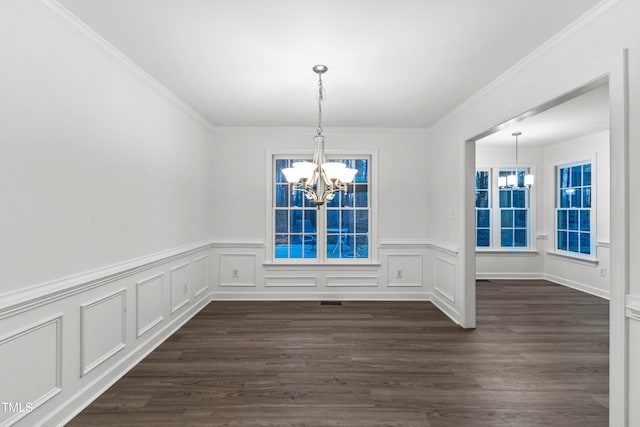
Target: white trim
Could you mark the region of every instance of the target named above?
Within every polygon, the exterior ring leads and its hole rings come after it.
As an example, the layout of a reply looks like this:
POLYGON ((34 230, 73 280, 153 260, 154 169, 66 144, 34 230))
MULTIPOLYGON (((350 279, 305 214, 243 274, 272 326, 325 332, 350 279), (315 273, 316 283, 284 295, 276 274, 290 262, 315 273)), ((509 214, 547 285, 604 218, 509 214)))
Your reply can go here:
POLYGON ((476 272, 476 280, 532 280, 545 279, 545 274, 538 272, 501 272, 497 273, 491 272, 476 272))
POLYGON ((181 110, 199 124, 212 131, 216 127, 208 120, 156 79, 100 35, 94 30, 73 14, 56 0, 31 0, 31 2, 42 10, 50 17, 64 26, 85 41, 92 47, 106 57, 115 61, 134 75, 152 87, 168 101, 181 110))
MULTIPOLYGON (((184 292, 181 294, 186 295, 184 299, 176 303, 176 305, 173 305, 173 292, 174 284, 173 273, 179 270, 181 270, 190 266, 190 261, 187 261, 180 264, 169 269, 169 281, 170 307, 170 313, 172 314, 176 312, 186 305, 191 301, 190 294, 191 283, 190 285, 191 277, 191 271, 188 271, 187 276, 187 282, 183 285, 187 287, 187 293, 184 292)), ((182 286, 181 289, 185 289, 182 286)))
POLYGON ((215 240, 210 243, 211 248, 265 248, 265 242, 257 240, 246 240, 248 241, 226 239, 228 240, 215 240))
POLYGON ((636 321, 640 321, 640 296, 630 295, 626 295, 626 317, 636 321))
POLYGON ((380 240, 378 244, 380 249, 428 249, 434 246, 427 240, 380 240))
MULTIPOLYGON (((340 135, 344 134, 351 135, 355 134, 358 135, 367 134, 378 135, 382 134, 389 135, 422 135, 428 137, 431 133, 429 128, 395 128, 355 127, 323 127, 323 134, 330 136, 333 135, 340 135)), ((263 134, 267 132, 273 133, 298 134, 304 133, 311 137, 317 133, 317 127, 299 127, 301 126, 286 127, 252 126, 248 127, 236 126, 215 126, 216 132, 239 133, 250 133, 263 134)), ((292 150, 285 150, 277 154, 291 154, 292 150)), ((313 149, 302 151, 313 154, 313 149)))
MULTIPOLYGON (((164 278, 164 272, 160 272, 145 279, 139 281, 135 283, 136 301, 136 311, 135 315, 136 321, 136 338, 139 338, 158 324, 164 320, 164 316, 160 315, 150 322, 143 326, 140 323, 140 288, 160 278, 164 278)), ((161 286, 161 292, 164 296, 164 288, 163 284, 164 280, 161 280, 160 284, 161 286)))
POLYGON ((1 296, 0 319, 6 318, 86 291, 152 268, 202 250, 206 250, 211 246, 211 242, 199 242, 156 253, 151 255, 133 259, 105 267, 47 282, 6 294, 1 296))
POLYGON ((80 305, 80 377, 83 377, 104 362, 126 347, 126 289, 122 288, 112 293, 94 300, 88 303, 80 305), (93 307, 119 296, 121 297, 121 323, 122 321, 120 342, 98 358, 90 363, 88 363, 86 353, 87 349, 86 320, 86 316, 87 310, 93 307))
POLYGON ((529 249, 519 250, 517 248, 512 250, 484 249, 476 249, 476 256, 490 256, 494 255, 499 256, 511 256, 515 255, 528 256, 537 256, 541 253, 537 250, 533 250, 529 249))
POLYGON ((318 301, 330 300, 353 301, 431 301, 431 293, 427 292, 375 292, 371 293, 359 292, 345 292, 337 289, 334 291, 317 291, 279 292, 281 291, 267 292, 217 291, 213 292, 212 299, 216 301, 318 301))
POLYGON ((325 279, 326 287, 378 287, 378 276, 326 276, 325 279))
POLYGON ((459 251, 456 245, 445 242, 438 241, 429 239, 431 240, 428 240, 429 248, 457 258, 459 254, 459 251))
MULTIPOLYGON (((50 390, 46 392, 32 402, 32 411, 28 412, 19 412, 4 421, 2 425, 10 426, 16 423, 25 416, 51 399, 62 391, 62 372, 63 368, 62 333, 62 328, 63 314, 58 314, 54 316, 47 318, 2 338, 0 338, 0 346, 47 326, 55 323, 56 335, 55 351, 56 355, 55 371, 55 386, 50 390)), ((9 366, 7 369, 17 368, 9 366)))
POLYGON ((460 316, 459 312, 455 306, 445 299, 441 298, 440 292, 433 292, 431 300, 433 304, 456 324, 460 325, 460 316))
POLYGON ((558 33, 534 50, 529 54, 478 91, 472 95, 440 119, 428 129, 432 133, 449 122, 484 96, 493 90, 499 87, 503 82, 516 75, 526 68, 539 57, 554 49, 557 45, 585 26, 613 12, 632 0, 608 0, 597 4, 558 33))
POLYGON ((266 172, 265 189, 266 198, 265 209, 265 252, 264 265, 323 265, 334 264, 357 265, 369 265, 378 263, 378 190, 379 186, 378 149, 373 147, 351 149, 326 149, 325 153, 328 159, 334 158, 357 159, 365 159, 369 162, 368 169, 369 174, 368 181, 369 204, 368 208, 369 216, 369 252, 367 258, 330 258, 326 256, 325 249, 326 240, 325 219, 326 207, 318 211, 317 238, 317 257, 307 259, 275 258, 274 249, 274 208, 273 194, 275 178, 274 173, 276 158, 281 158, 303 156, 312 157, 313 149, 266 148, 265 167, 266 172))
MULTIPOLYGON (((204 262, 204 285, 201 289, 194 290, 194 298, 197 298, 209 288, 209 277, 210 275, 209 270, 210 262, 208 262, 209 258, 209 254, 207 253, 195 258, 192 262, 193 266, 191 272, 193 276, 193 271, 196 267, 196 263, 204 262)), ((193 277, 190 278, 193 279, 193 277)))
POLYGON ((610 248, 610 242, 608 241, 596 241, 596 245, 597 247, 606 248, 610 248))
POLYGON ((39 421, 40 425, 63 425, 67 423, 89 405, 139 363, 208 304, 211 300, 211 294, 205 298, 177 316, 154 334, 148 338, 146 342, 129 354, 102 372, 98 372, 96 376, 83 387, 59 404, 39 421))
POLYGON ((594 266, 594 267, 598 265, 599 261, 598 259, 594 258, 581 257, 568 252, 566 253, 563 252, 547 251, 546 254, 552 257, 556 257, 560 259, 578 264, 586 265, 590 266, 594 266))
POLYGON ((317 287, 317 276, 264 276, 264 287, 317 287))
POLYGON ((557 276, 549 274, 545 274, 545 279, 554 283, 561 285, 584 292, 595 296, 609 300, 610 298, 610 294, 608 291, 578 282, 570 280, 557 276))

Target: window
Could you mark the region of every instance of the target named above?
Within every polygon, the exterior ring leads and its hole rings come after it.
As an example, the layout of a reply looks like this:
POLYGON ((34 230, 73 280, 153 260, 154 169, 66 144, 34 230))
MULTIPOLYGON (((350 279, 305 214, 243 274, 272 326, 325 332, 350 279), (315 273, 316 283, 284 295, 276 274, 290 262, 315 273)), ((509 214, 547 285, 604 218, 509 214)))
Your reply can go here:
POLYGON ((484 167, 476 170, 475 180, 476 246, 479 250, 526 249, 531 246, 531 232, 530 194, 532 190, 524 188, 524 176, 529 173, 529 168, 518 168, 518 188, 498 188, 498 177, 515 174, 515 168, 484 167))
MULTIPOLYGON (((518 188, 514 189, 510 188, 503 188, 499 189, 500 227, 500 243, 501 247, 528 247, 528 190, 524 189, 524 177, 528 171, 518 169, 518 188)), ((516 174, 515 170, 507 170, 501 169, 499 173, 499 177, 512 175, 516 174)))
POLYGON ((490 197, 490 175, 489 170, 477 170, 475 179, 476 199, 476 243, 477 247, 487 248, 491 246, 491 208, 490 197))
POLYGON ((591 239, 592 223, 591 207, 592 203, 592 189, 591 184, 592 170, 591 163, 581 163, 557 167, 556 232, 557 230, 556 250, 585 255, 590 255, 592 251, 592 243, 591 239))
POLYGON ((335 197, 319 209, 299 191, 291 193, 289 185, 282 173, 282 169, 289 167, 293 163, 304 159, 301 157, 279 156, 274 158, 273 222, 273 257, 277 260, 311 260, 315 262, 329 259, 354 260, 370 260, 371 219, 370 198, 370 157, 331 158, 330 160, 342 162, 358 171, 353 183, 349 185, 347 192, 335 193, 335 197))

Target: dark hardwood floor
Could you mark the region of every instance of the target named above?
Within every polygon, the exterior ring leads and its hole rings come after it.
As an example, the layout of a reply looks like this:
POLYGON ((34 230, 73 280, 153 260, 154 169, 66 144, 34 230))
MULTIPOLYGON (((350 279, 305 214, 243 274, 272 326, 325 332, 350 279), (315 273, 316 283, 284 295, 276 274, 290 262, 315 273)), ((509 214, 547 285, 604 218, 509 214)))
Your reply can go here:
POLYGON ((544 281, 479 281, 477 288, 477 330, 467 331, 456 326, 430 303, 408 302, 344 302, 342 306, 322 305, 317 302, 213 302, 75 418, 69 426, 353 426, 608 426, 608 301, 544 281))

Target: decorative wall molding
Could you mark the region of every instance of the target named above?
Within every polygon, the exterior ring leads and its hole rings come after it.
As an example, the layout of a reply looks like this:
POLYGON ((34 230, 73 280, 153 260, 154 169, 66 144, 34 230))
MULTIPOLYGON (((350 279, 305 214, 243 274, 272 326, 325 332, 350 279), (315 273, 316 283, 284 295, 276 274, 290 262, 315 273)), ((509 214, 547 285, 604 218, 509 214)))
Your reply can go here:
POLYGON ((224 287, 256 287, 256 253, 219 253, 219 286, 224 287))
POLYGON ((64 425, 109 388, 146 357, 158 346, 167 339, 210 302, 210 295, 197 302, 188 309, 179 313, 151 334, 134 349, 112 365, 107 366, 105 370, 94 372, 95 376, 85 377, 89 380, 78 385, 75 393, 71 394, 53 410, 43 415, 37 425, 64 425))
POLYGON ((379 241, 379 248, 382 249, 433 249, 447 254, 453 256, 457 256, 459 252, 456 245, 431 239, 419 239, 397 240, 383 240, 385 239, 379 241))
POLYGON ((264 241, 257 241, 250 240, 246 241, 230 240, 216 240, 211 243, 211 248, 236 248, 240 249, 253 248, 262 249, 266 247, 264 241))
POLYGON ((326 276, 326 287, 378 287, 378 276, 326 276))
POLYGON ((610 295, 609 291, 605 290, 581 283, 570 280, 557 276, 549 274, 545 274, 544 278, 549 281, 574 289, 596 296, 609 300, 610 299, 610 295))
POLYGON ((317 276, 275 276, 271 275, 264 277, 264 281, 265 287, 317 287, 317 276))
POLYGON ((383 291, 379 292, 347 291, 339 290, 342 288, 334 288, 333 290, 327 291, 295 291, 291 290, 287 291, 272 291, 266 292, 217 290, 212 293, 212 300, 219 301, 315 301, 328 300, 351 301, 431 301, 431 293, 427 292, 409 292, 397 291, 391 292, 383 291))
POLYGON ((194 297, 197 297, 204 293, 209 287, 209 254, 205 254, 197 257, 193 260, 192 282, 195 283, 194 297), (197 288, 198 284, 197 281, 199 278, 202 282, 200 287, 197 288))
POLYGON ((152 276, 137 282, 136 285, 136 338, 140 337, 164 320, 163 312, 162 308, 164 283, 164 272, 160 272, 152 276), (146 311, 148 301, 155 301, 157 305, 155 312, 151 312, 149 316, 144 316, 143 312, 146 311), (155 298, 152 297, 155 291, 155 298), (149 319, 142 318, 149 317, 149 319))
POLYGON ((598 265, 599 261, 598 259, 584 258, 558 252, 548 251, 545 253, 552 258, 556 258, 557 260, 561 260, 578 264, 580 264, 594 267, 598 265))
POLYGON ((420 253, 396 253, 387 255, 387 287, 423 287, 423 255, 420 253))
POLYGON ((640 322, 640 296, 634 295, 626 295, 626 316, 630 319, 640 322))
POLYGON ((455 305, 455 270, 456 266, 455 263, 439 256, 435 256, 433 259, 433 272, 434 294, 442 296, 455 305), (446 287, 438 286, 442 284, 446 285, 446 287))
MULTIPOLYGON (((10 334, 0 340, 0 359, 5 370, 11 369, 13 372, 3 373, 3 385, 17 387, 16 381, 24 381, 28 373, 16 368, 15 362, 10 364, 8 359, 11 355, 10 353, 4 354, 4 349, 12 344, 16 344, 20 341, 39 333, 44 333, 46 328, 52 327, 55 335, 53 352, 55 360, 53 362, 53 382, 48 389, 42 390, 35 396, 30 396, 23 400, 21 396, 13 396, 14 401, 31 402, 33 410, 35 410, 58 394, 62 391, 62 372, 63 368, 62 335, 62 323, 63 315, 59 314, 54 317, 42 320, 37 323, 10 334)), ((28 412, 18 412, 4 420, 0 413, 0 424, 4 426, 12 425, 28 414, 28 412)), ((40 351, 37 355, 46 357, 50 355, 40 351)), ((43 340, 39 339, 37 341, 41 342, 43 340)))
POLYGON ((210 248, 212 242, 198 242, 134 259, 102 268, 52 281, 3 295, 0 299, 0 320, 60 300, 107 284, 132 275, 164 264, 210 248))
POLYGON ((190 299, 190 292, 189 294, 190 283, 189 270, 190 262, 185 262, 171 268, 169 277, 170 279, 170 295, 171 313, 174 313, 189 303, 190 299))
MULTIPOLYGON (((554 48, 577 31, 594 21, 612 13, 616 10, 623 6, 631 0, 610 0, 599 3, 569 25, 534 50, 529 54, 460 104, 439 120, 428 129, 431 133, 450 122, 483 97, 526 68, 534 61, 554 48)), ((484 129, 491 127, 487 126, 484 129)))
POLYGON ((538 280, 546 278, 545 274, 541 272, 501 272, 497 273, 489 272, 476 272, 476 280, 493 280, 491 279, 500 280, 538 280))
POLYGON ((447 297, 442 295, 439 291, 435 290, 431 298, 432 303, 441 311, 448 317, 457 324, 460 324, 460 314, 455 305, 450 302, 447 297))
POLYGON ((214 125, 170 90, 91 28, 81 20, 74 15, 56 0, 31 0, 31 2, 45 12, 46 14, 81 38, 96 50, 111 59, 115 61, 152 87, 168 101, 179 109, 186 113, 190 117, 200 125, 211 131, 215 129, 214 125))
POLYGON ((597 241, 596 244, 597 247, 602 248, 610 248, 610 242, 608 241, 597 241))
POLYGON ((81 334, 80 341, 80 377, 84 376, 117 353, 126 347, 126 289, 121 289, 117 291, 93 301, 80 306, 80 330, 81 334), (109 334, 106 334, 104 328, 112 328, 115 324, 119 333, 114 342, 110 343, 106 341, 109 334), (89 348, 92 344, 97 347, 99 342, 102 346, 107 343, 112 345, 104 349, 102 354, 95 355, 91 355, 89 348), (97 311, 95 320, 90 317, 93 310, 97 311), (117 298, 121 298, 119 304, 111 301, 117 298), (112 314, 106 309, 118 310, 112 314), (105 307, 108 303, 112 303, 113 307, 105 307), (106 314, 113 316, 107 319, 106 314), (95 324, 91 323, 93 319, 95 324))

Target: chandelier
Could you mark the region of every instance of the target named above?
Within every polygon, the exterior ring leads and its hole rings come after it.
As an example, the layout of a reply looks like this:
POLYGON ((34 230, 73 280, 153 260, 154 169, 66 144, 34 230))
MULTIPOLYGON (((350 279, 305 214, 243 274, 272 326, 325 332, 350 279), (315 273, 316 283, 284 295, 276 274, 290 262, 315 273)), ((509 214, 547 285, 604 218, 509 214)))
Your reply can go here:
MULTIPOLYGON (((523 132, 515 132, 511 135, 515 137, 516 163, 515 173, 507 176, 502 176, 498 178, 498 184, 500 188, 520 188, 518 184, 518 178, 519 174, 518 165, 518 138, 523 132)), ((534 174, 526 174, 524 177, 524 187, 529 189, 533 186, 534 182, 534 174)))
POLYGON ((312 162, 302 161, 293 163, 292 167, 283 169, 282 171, 291 188, 292 193, 300 191, 319 208, 327 201, 333 200, 336 192, 342 191, 347 192, 348 186, 354 179, 358 169, 346 167, 346 164, 339 162, 326 162, 324 147, 325 138, 322 134, 322 102, 326 97, 322 82, 322 75, 329 69, 323 65, 317 65, 313 67, 313 71, 318 74, 318 126, 317 133, 314 138, 314 152, 312 162))

